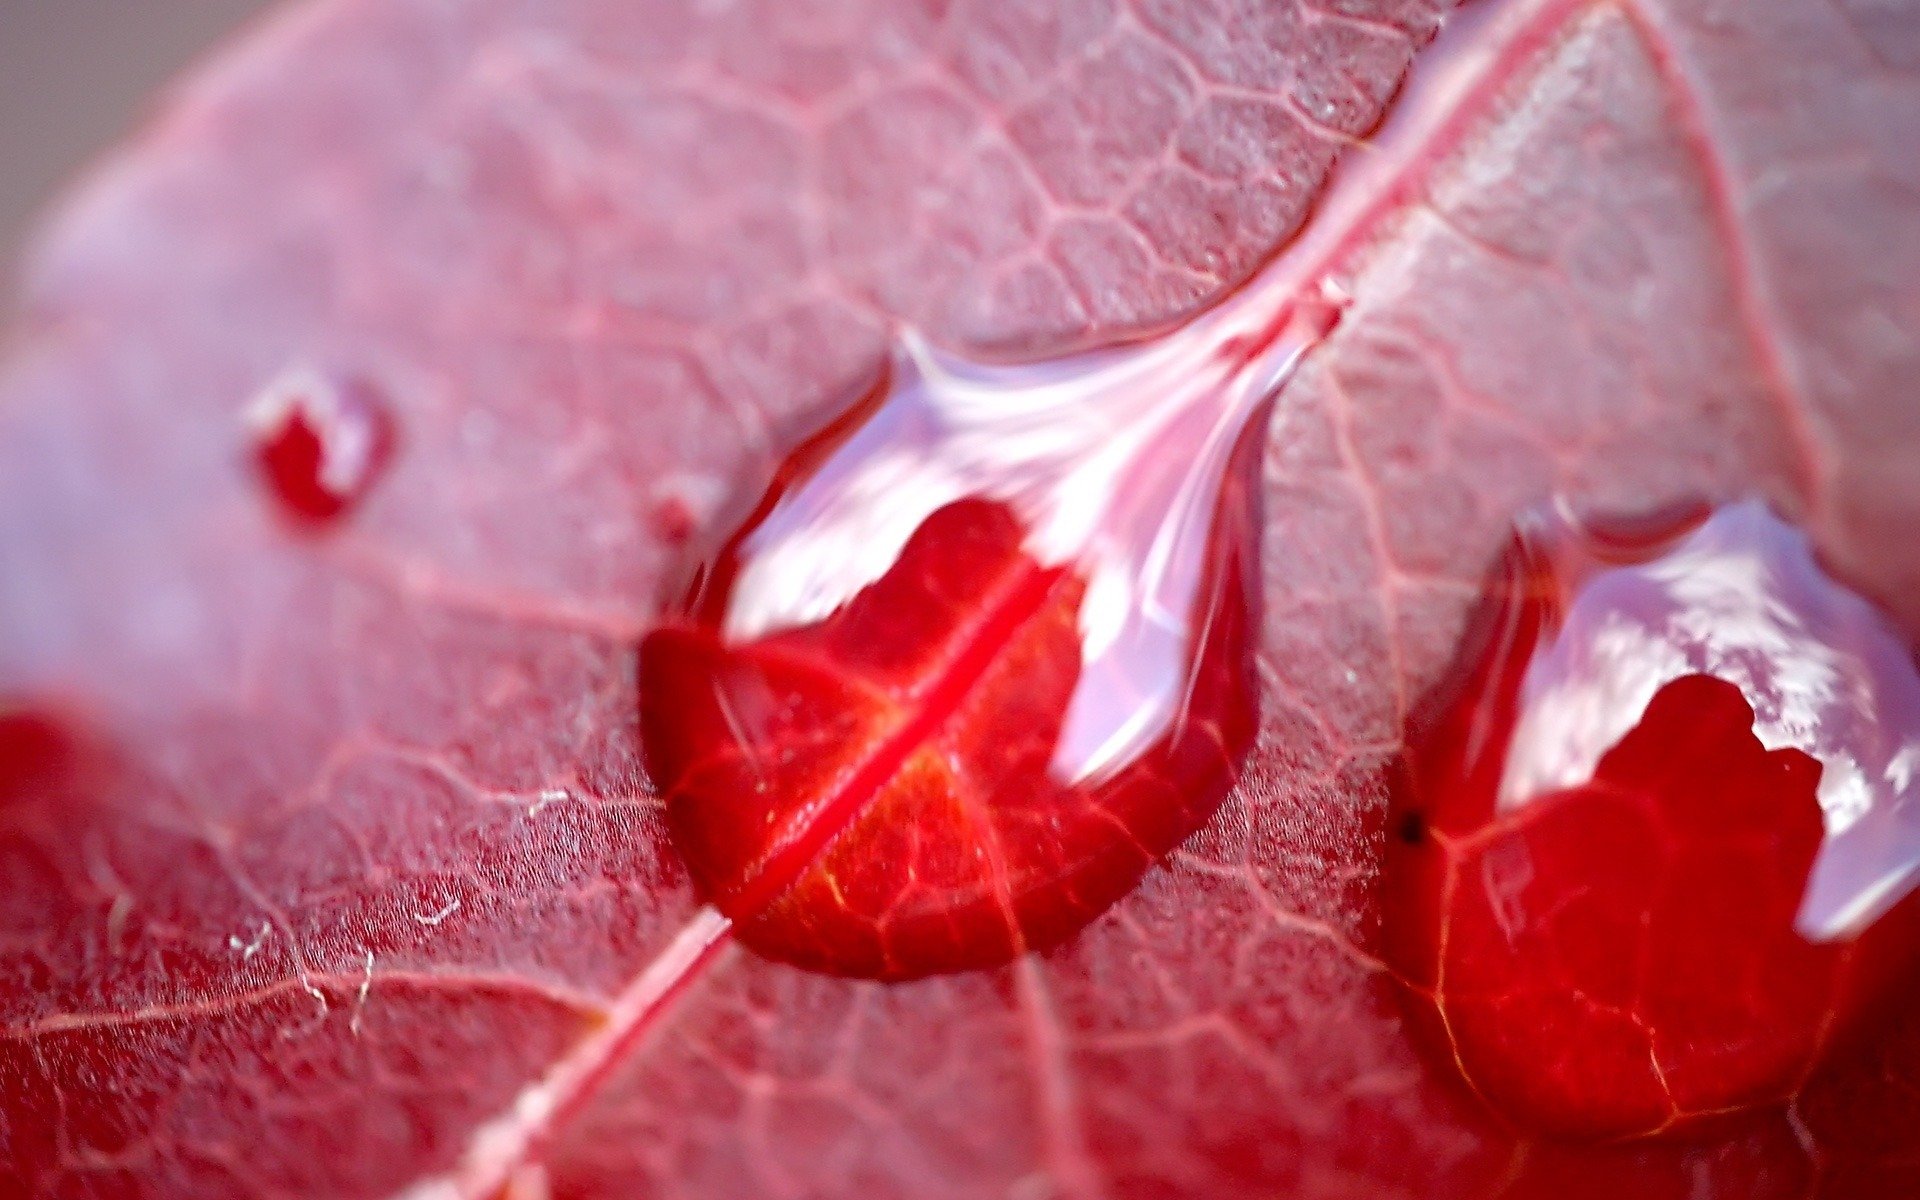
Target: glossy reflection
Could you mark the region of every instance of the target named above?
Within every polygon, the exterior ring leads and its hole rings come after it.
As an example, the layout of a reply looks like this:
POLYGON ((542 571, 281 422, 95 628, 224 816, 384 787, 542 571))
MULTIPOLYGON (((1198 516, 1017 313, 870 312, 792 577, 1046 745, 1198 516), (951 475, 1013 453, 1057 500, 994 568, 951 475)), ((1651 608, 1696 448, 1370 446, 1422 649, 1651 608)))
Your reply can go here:
POLYGON ((1425 1033, 1477 1091, 1515 1123, 1584 1137, 1644 1134, 1790 1094, 1833 1038, 1852 1030, 1913 954, 1913 887, 1920 858, 1920 796, 1912 772, 1920 742, 1920 677, 1910 650, 1877 610, 1823 572, 1802 533, 1756 502, 1629 522, 1582 521, 1559 509, 1522 521, 1459 674, 1411 736, 1390 839, 1386 938, 1390 957, 1412 984, 1425 1033))
POLYGON ((1144 869, 1200 824, 1223 797, 1252 735, 1257 436, 1267 397, 1334 317, 1324 305, 1260 323, 1230 306, 1159 340, 1032 365, 990 366, 959 361, 908 337, 883 387, 789 457, 748 519, 696 571, 693 585, 641 650, 642 733, 681 850, 699 886, 763 953, 831 972, 898 978, 997 962, 1068 936, 1130 888, 1144 869))

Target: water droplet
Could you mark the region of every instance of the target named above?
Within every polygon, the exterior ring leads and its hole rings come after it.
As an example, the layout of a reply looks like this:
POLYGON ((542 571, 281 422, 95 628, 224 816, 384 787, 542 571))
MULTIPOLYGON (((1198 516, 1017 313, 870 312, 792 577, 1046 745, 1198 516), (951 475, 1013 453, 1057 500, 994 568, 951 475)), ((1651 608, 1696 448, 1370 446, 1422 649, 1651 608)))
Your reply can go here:
POLYGON ((642 731, 650 768, 661 783, 676 841, 699 887, 762 953, 824 971, 897 978, 995 963, 1069 936, 1131 888, 1145 869, 1206 820, 1229 788, 1256 726, 1252 662, 1258 510, 1255 474, 1268 397, 1338 313, 1318 300, 1261 317, 1252 303, 1230 304, 1160 338, 1037 364, 987 365, 951 358, 909 335, 881 385, 788 457, 744 524, 706 561, 641 650, 642 731))
POLYGON ((273 493, 287 512, 305 521, 322 522, 337 518, 365 495, 390 457, 393 444, 393 424, 383 398, 365 381, 353 378, 337 379, 305 367, 288 370, 268 385, 246 410, 245 420, 256 460, 273 493))
POLYGON ((1835 1038, 1849 1035, 1915 957, 1920 907, 1908 899, 1920 870, 1920 672, 1909 649, 1878 610, 1823 572, 1802 533, 1754 501, 1710 509, 1695 506, 1628 521, 1582 520, 1562 508, 1523 520, 1443 702, 1411 733, 1389 837, 1384 932, 1388 958, 1406 979, 1422 1033, 1482 1097, 1515 1124, 1567 1136, 1614 1137, 1656 1133, 1704 1115, 1788 1097, 1835 1038))

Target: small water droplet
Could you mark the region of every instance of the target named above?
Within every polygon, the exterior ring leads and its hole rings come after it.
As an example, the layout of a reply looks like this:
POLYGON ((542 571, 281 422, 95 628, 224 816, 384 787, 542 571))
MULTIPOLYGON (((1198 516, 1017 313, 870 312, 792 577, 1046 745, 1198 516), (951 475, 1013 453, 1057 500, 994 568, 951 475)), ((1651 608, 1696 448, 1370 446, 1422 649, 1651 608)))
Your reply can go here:
POLYGON ((335 377, 301 366, 276 377, 248 406, 244 418, 258 466, 284 511, 308 522, 325 522, 339 517, 366 494, 391 456, 394 437, 393 422, 383 397, 366 381, 351 377, 335 377))
POLYGON ((1563 506, 1522 519, 1443 708, 1411 733, 1388 846, 1384 931, 1388 958, 1410 984, 1413 1012, 1438 1055, 1515 1124, 1563 1135, 1615 1137, 1656 1133, 1704 1114, 1779 1101, 1791 1093, 1832 1038, 1857 1024, 1920 950, 1920 905, 1907 898, 1920 874, 1920 678, 1911 651, 1882 614, 1821 570, 1804 535, 1758 502, 1681 506, 1629 520, 1584 518, 1563 506))

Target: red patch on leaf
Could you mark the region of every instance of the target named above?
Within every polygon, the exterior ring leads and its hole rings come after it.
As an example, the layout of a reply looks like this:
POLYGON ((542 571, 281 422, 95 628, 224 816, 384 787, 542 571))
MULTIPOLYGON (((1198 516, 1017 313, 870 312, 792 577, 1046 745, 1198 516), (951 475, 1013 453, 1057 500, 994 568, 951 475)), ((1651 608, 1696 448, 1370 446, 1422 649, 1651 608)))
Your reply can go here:
POLYGON ((67 776, 74 768, 79 756, 79 748, 73 735, 64 723, 50 714, 34 708, 8 708, 0 705, 0 806, 12 799, 27 797, 67 776))

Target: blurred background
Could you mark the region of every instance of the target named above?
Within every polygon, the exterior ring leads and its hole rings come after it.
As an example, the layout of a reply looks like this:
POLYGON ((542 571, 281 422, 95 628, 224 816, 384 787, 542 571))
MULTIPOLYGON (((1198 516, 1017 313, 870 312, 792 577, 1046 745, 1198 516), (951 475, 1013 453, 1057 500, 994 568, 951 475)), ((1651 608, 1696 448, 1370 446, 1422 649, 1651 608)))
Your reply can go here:
POLYGON ((271 0, 0 0, 0 277, 0 309, 12 304, 21 244, 36 217, 91 159, 137 125, 153 99, 154 90, 251 15, 270 6, 271 0))

